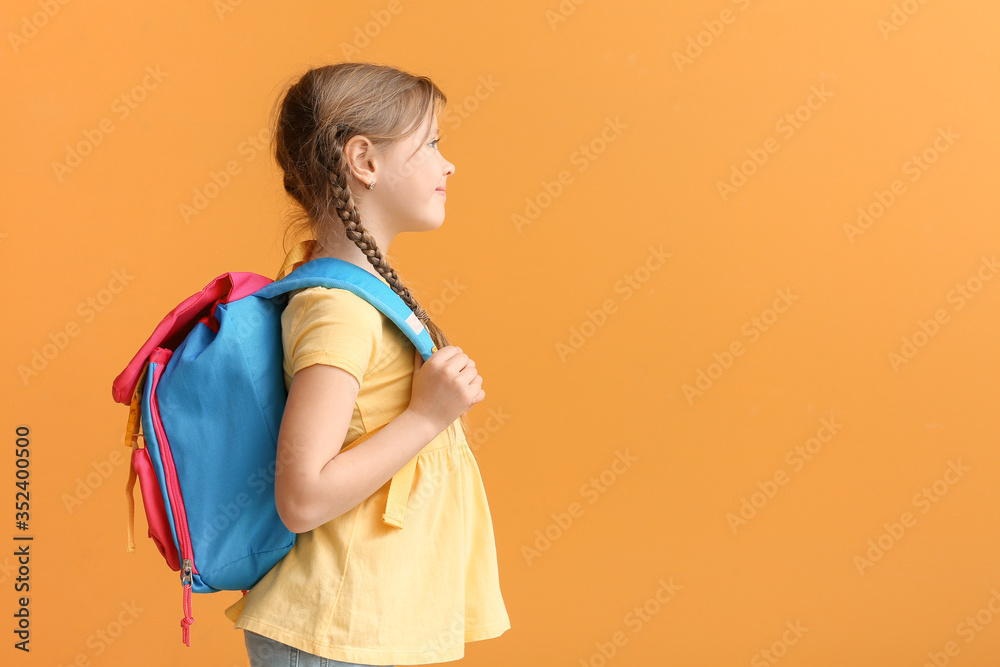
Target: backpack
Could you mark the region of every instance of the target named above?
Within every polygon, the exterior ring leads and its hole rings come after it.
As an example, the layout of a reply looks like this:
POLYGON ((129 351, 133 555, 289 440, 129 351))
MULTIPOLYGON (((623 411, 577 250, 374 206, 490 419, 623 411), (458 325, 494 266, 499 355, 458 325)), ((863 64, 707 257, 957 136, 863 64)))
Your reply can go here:
MULTIPOLYGON (((297 536, 286 528, 277 513, 274 494, 278 431, 287 397, 284 381, 280 316, 291 290, 317 286, 349 290, 369 302, 398 326, 426 360, 436 349, 428 332, 400 297, 371 273, 348 262, 326 257, 309 260, 277 281, 249 272, 224 273, 170 311, 113 383, 113 400, 130 406, 124 444, 132 450, 126 493, 128 505, 128 552, 134 552, 134 482, 138 479, 149 535, 171 569, 180 573, 184 616, 181 622, 183 643, 190 648, 191 594, 240 589, 244 595, 291 549, 297 536)), ((384 522, 400 529, 415 466, 416 456, 391 479, 384 522)), ((341 452, 355 446, 378 431, 380 426, 341 448, 341 452)))

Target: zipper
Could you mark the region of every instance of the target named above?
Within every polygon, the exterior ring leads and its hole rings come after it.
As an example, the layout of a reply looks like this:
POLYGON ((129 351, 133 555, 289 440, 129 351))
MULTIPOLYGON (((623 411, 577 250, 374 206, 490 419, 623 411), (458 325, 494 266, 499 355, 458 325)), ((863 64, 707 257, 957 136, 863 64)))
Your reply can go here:
POLYGON ((159 413, 157 390, 159 380, 167 363, 172 355, 172 350, 158 347, 150 356, 150 363, 156 363, 152 378, 150 408, 150 413, 159 446, 164 467, 164 473, 182 559, 180 575, 183 589, 183 607, 185 615, 181 623, 183 630, 182 639, 186 645, 190 646, 189 627, 193 621, 191 606, 191 595, 193 584, 193 573, 197 573, 193 561, 193 551, 175 465, 172 454, 159 413))

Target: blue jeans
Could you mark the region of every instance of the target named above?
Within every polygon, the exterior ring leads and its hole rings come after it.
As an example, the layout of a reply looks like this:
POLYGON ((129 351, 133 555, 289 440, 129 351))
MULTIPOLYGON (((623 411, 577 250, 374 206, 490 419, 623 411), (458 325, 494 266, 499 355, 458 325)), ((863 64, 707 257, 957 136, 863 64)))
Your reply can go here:
POLYGON ((244 629, 245 642, 251 667, 378 667, 359 663, 344 662, 315 655, 301 650, 278 641, 244 629))

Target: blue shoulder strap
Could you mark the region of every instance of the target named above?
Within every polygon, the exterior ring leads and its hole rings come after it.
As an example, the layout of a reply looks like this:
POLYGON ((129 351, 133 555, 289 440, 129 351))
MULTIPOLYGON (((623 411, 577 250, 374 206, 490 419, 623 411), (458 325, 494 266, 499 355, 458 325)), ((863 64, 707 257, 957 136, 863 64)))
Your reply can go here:
POLYGON ((306 262, 281 279, 272 283, 257 291, 254 296, 270 299, 298 289, 318 286, 348 290, 369 302, 392 321, 410 339, 425 361, 429 358, 434 350, 433 340, 419 319, 392 289, 369 272, 349 262, 337 258, 321 257, 306 262))

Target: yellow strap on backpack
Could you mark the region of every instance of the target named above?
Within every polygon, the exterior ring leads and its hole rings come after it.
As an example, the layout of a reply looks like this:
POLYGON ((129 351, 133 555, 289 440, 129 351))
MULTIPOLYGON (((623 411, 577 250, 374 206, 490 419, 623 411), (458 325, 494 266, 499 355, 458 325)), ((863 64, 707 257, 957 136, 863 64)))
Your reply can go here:
MULTIPOLYGON (((148 362, 140 374, 131 401, 129 414, 125 431, 124 445, 134 451, 139 448, 138 441, 140 434, 141 421, 140 408, 144 381, 148 367, 148 362)), ((127 552, 135 552, 134 531, 134 519, 135 507, 133 490, 137 475, 130 457, 129 470, 129 475, 125 490, 127 502, 128 517, 127 522, 127 552)))

